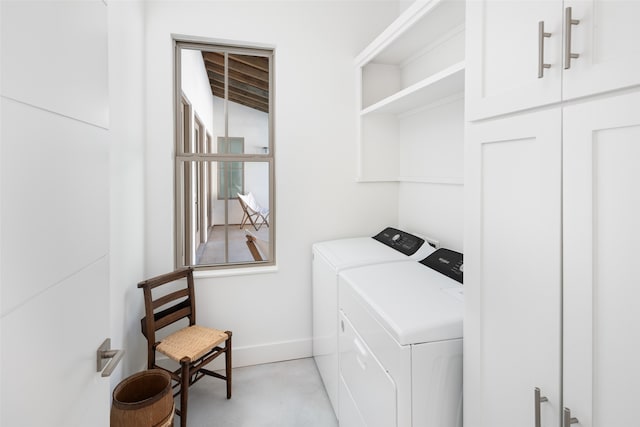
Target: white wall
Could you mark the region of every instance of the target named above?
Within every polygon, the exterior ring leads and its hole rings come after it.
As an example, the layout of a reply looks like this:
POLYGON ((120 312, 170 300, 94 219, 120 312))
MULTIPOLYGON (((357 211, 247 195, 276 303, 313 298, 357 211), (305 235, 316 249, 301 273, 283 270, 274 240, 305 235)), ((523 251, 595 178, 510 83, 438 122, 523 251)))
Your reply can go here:
POLYGON ((463 185, 412 183, 401 183, 399 189, 399 205, 404 209, 400 209, 399 228, 406 230, 411 230, 415 232, 438 240, 441 246, 463 253, 463 185))
POLYGON ((199 50, 182 49, 181 65, 182 71, 181 88, 192 106, 194 114, 202 121, 207 130, 212 131, 214 114, 213 99, 205 67, 204 61, 199 50))
POLYGON ((147 4, 146 47, 146 102, 147 138, 146 189, 148 214, 146 223, 147 273, 156 274, 173 269, 172 146, 172 62, 171 33, 275 45, 276 104, 275 108, 277 229, 276 233, 278 272, 267 274, 198 279, 199 321, 234 331, 235 365, 242 365, 311 355, 311 245, 314 241, 358 235, 370 235, 387 225, 397 223, 397 187, 392 184, 358 184, 354 182, 356 162, 354 56, 397 15, 396 2, 178 2, 164 1, 147 4))
POLYGON ((143 304, 142 291, 135 285, 145 278, 144 237, 146 220, 144 179, 145 135, 143 107, 144 99, 144 5, 142 1, 113 1, 108 4, 109 16, 109 88, 111 117, 110 136, 110 247, 111 337, 114 348, 124 348, 126 352, 121 365, 112 375, 111 384, 113 388, 123 378, 146 367, 146 344, 140 329, 141 308, 143 304))
MULTIPOLYGON (((268 146, 268 114, 245 106, 234 102, 228 102, 229 132, 230 137, 245 137, 245 153, 252 154, 263 153, 262 147, 268 146)), ((216 136, 224 136, 223 110, 224 106, 221 98, 216 97, 214 102, 216 114, 215 119, 216 136)))
POLYGON ((407 114, 401 118, 400 170, 407 181, 417 177, 428 177, 440 182, 444 181, 449 183, 402 182, 399 186, 399 226, 404 229, 419 233, 438 240, 441 246, 462 252, 463 248, 463 193, 464 123, 464 100, 461 94, 436 105, 407 114))
MULTIPOLYGON (((200 141, 206 141, 206 135, 212 133, 214 112, 213 105, 213 98, 207 73, 202 55, 199 50, 181 49, 181 76, 180 89, 191 106, 189 119, 190 143, 196 152, 199 148, 200 141), (204 127, 201 136, 195 131, 200 125, 204 127)), ((198 224, 199 210, 203 208, 206 204, 197 205, 198 191, 207 193, 206 186, 211 184, 206 182, 203 189, 194 184, 200 179, 197 167, 191 167, 191 188, 188 195, 188 205, 193 207, 189 220, 190 228, 188 232, 191 237, 191 241, 189 259, 196 259, 196 251, 201 240, 207 240, 200 235, 199 227, 202 226, 204 231, 209 229, 209 218, 203 215, 204 224, 198 224)))

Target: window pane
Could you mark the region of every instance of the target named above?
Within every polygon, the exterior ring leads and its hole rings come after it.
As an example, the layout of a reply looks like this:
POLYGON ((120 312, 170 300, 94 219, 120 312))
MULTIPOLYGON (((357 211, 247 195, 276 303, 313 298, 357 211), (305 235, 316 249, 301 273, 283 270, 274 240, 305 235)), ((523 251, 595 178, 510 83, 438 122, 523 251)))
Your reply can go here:
POLYGON ((271 239, 269 176, 269 162, 196 162, 184 162, 184 170, 193 177, 192 188, 185 191, 186 217, 184 233, 187 241, 191 246, 185 251, 194 254, 192 265, 217 265, 229 263, 247 263, 271 260, 271 239), (219 188, 226 188, 215 181, 226 175, 245 182, 244 191, 236 191, 236 198, 231 198, 217 193, 219 188), (205 192, 199 199, 194 187, 197 180, 205 187, 205 192), (197 173, 207 175, 198 177, 197 173))
MULTIPOLYGON (((244 189, 243 177, 244 177, 242 162, 221 162, 219 166, 218 189, 218 198, 222 199, 226 198, 237 199, 237 193, 243 193, 244 189)), ((244 138, 240 137, 218 137, 218 153, 225 154, 244 154, 244 138)))
POLYGON ((245 140, 245 154, 266 154, 269 148, 269 58, 249 55, 230 54, 228 60, 229 68, 228 127, 228 136, 243 136, 245 140))
POLYGON ((214 266, 232 264, 275 263, 271 206, 273 202, 273 164, 272 117, 269 110, 272 104, 271 71, 272 50, 259 48, 229 46, 188 41, 176 41, 177 51, 176 60, 180 61, 176 84, 176 193, 175 208, 177 225, 176 265, 214 266))

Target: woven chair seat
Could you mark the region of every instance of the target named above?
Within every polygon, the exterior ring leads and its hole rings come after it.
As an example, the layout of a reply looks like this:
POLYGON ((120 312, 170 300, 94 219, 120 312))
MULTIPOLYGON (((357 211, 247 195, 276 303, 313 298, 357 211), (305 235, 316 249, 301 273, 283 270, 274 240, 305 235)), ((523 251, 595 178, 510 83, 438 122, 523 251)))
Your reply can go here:
POLYGON ((185 357, 192 361, 196 360, 204 355, 216 346, 228 339, 228 335, 223 331, 211 328, 194 325, 182 329, 169 335, 157 346, 156 350, 174 360, 179 362, 185 357))

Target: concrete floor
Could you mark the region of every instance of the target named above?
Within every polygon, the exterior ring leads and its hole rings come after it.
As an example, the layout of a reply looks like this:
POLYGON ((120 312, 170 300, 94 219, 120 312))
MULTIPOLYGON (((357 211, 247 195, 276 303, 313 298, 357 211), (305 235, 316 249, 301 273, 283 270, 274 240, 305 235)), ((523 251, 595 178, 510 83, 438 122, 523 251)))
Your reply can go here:
MULTIPOLYGON (((208 378, 204 378, 189 389, 189 404, 188 427, 337 427, 338 423, 336 419, 315 364, 312 358, 281 362, 233 369, 233 395, 230 400, 226 400, 226 390, 224 381, 208 378)), ((176 415, 174 425, 179 426, 180 419, 176 415)))

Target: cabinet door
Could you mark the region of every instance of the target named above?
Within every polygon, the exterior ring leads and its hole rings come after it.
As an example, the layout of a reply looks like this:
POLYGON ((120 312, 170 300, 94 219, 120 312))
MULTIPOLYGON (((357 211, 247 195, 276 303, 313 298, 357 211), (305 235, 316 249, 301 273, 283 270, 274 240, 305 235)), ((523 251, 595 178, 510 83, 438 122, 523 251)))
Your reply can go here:
POLYGON ((466 78, 467 120, 475 120, 537 106, 558 102, 561 96, 562 21, 562 1, 502 1, 467 1, 466 30, 466 78), (550 37, 543 37, 542 44, 544 51, 542 58, 543 62, 549 64, 551 68, 545 68, 543 78, 538 78, 539 48, 539 21, 544 23, 544 33, 549 33, 550 37))
POLYGON ((561 110, 557 108, 494 121, 468 125, 466 142, 465 199, 465 229, 464 418, 466 427, 534 426, 534 390, 537 386, 549 401, 541 404, 541 418, 543 427, 558 427, 560 398, 561 283, 561 110))
POLYGON ((572 60, 569 69, 564 70, 563 81, 563 99, 569 99, 620 88, 640 84, 640 26, 637 22, 640 18, 640 1, 634 0, 569 0, 564 2, 566 19, 566 8, 571 7, 572 18, 580 22, 571 26, 570 51, 580 56, 572 60))
POLYGON ((563 280, 564 304, 564 406, 568 407, 583 427, 638 425, 637 407, 640 384, 640 336, 638 329, 640 314, 637 305, 640 300, 637 266, 640 249, 640 193, 637 188, 640 178, 640 107, 640 92, 568 107, 564 110, 563 175, 564 199, 563 214, 564 276, 563 280))

